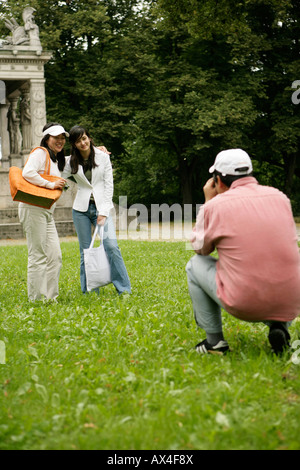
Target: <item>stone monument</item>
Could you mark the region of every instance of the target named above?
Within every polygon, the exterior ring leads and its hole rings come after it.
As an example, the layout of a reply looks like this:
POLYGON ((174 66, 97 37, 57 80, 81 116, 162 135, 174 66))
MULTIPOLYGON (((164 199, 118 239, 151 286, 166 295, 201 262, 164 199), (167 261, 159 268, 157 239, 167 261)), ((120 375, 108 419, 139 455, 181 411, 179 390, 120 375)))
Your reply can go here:
MULTIPOLYGON (((4 39, 0 40, 0 132, 2 157, 0 161, 0 239, 13 238, 23 238, 24 236, 18 217, 18 203, 13 202, 10 192, 8 175, 10 166, 16 166, 23 167, 32 148, 39 146, 42 136, 42 130, 46 122, 46 112, 45 89, 44 66, 52 56, 51 52, 43 51, 39 36, 39 27, 35 24, 34 15, 35 10, 31 7, 26 7, 23 12, 22 17, 24 25, 20 25, 14 18, 4 20, 5 24, 11 33, 4 39)), ((76 188, 74 183, 70 182, 68 191, 64 192, 57 203, 54 215, 59 236, 75 235, 75 231, 72 219, 72 206, 76 188)), ((127 210, 115 205, 115 209, 112 215, 115 219, 115 225, 117 230, 122 227, 120 222, 125 218, 125 230, 129 221, 136 218, 136 212, 129 217, 127 210)))
POLYGON ((12 33, 2 41, 0 48, 0 79, 5 88, 5 99, 0 106, 0 131, 2 146, 2 168, 7 169, 13 164, 23 164, 29 150, 40 143, 43 127, 46 122, 44 64, 48 62, 52 54, 43 51, 39 37, 39 28, 35 23, 33 14, 35 10, 31 7, 26 7, 23 12, 24 26, 19 25, 14 18, 5 20, 5 24, 12 33))
MULTIPOLYGON (((42 129, 46 122, 46 111, 44 65, 50 60, 52 53, 48 51, 43 51, 39 36, 39 29, 34 19, 34 7, 25 7, 22 15, 23 25, 19 24, 15 18, 5 19, 5 24, 10 32, 4 39, 0 39, 0 125, 1 151, 2 157, 0 161, 0 239, 7 238, 23 238, 23 233, 17 216, 18 203, 13 202, 10 193, 8 174, 10 166, 16 166, 23 167, 32 148, 38 146, 42 138, 42 129)), ((59 233, 65 235, 74 233, 74 229, 71 214, 71 208, 74 195, 71 182, 69 190, 63 194, 58 203, 58 210, 56 210, 57 224, 59 233)))

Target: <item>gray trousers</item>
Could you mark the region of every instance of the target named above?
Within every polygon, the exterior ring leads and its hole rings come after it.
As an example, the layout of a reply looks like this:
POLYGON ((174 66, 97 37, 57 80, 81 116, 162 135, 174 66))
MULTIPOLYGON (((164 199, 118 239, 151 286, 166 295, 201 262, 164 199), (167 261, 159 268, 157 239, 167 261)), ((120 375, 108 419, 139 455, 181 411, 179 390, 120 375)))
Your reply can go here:
POLYGON ((214 334, 222 331, 221 309, 222 305, 216 294, 217 290, 216 281, 216 259, 210 256, 196 255, 190 259, 186 267, 189 291, 192 302, 195 319, 197 325, 208 333, 214 334))
POLYGON ((19 215, 20 221, 26 234, 28 251, 27 287, 29 300, 56 299, 59 292, 59 276, 62 263, 62 257, 59 239, 52 213, 45 209, 25 204, 19 204, 19 215))
MULTIPOLYGON (((222 332, 222 327, 221 308, 224 308, 220 300, 217 296, 216 275, 216 259, 210 256, 196 255, 190 259, 186 266, 189 292, 192 302, 196 324, 207 333, 213 334, 222 332)), ((287 330, 292 322, 280 322, 287 330)), ((270 321, 266 321, 265 324, 269 326, 274 322, 270 321)))

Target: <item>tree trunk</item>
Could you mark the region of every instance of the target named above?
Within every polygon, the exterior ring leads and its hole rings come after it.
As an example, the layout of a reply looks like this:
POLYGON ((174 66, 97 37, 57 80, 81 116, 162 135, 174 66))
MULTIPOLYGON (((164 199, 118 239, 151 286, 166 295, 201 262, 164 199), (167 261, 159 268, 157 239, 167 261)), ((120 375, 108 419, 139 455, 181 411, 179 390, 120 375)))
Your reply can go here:
POLYGON ((193 204, 193 174, 194 162, 195 160, 189 165, 187 160, 185 159, 181 160, 179 165, 180 179, 181 190, 182 200, 183 205, 186 204, 193 204))
POLYGON ((292 192, 293 183, 293 179, 295 172, 296 166, 296 162, 297 154, 295 153, 296 154, 288 155, 285 159, 285 193, 290 199, 292 192))

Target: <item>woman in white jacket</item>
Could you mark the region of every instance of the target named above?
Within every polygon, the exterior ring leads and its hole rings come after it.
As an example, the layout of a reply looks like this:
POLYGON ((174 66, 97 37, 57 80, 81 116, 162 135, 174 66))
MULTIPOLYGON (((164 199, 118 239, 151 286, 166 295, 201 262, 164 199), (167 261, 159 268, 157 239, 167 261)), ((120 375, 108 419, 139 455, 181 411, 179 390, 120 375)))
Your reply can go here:
POLYGON ((92 226, 100 225, 104 225, 104 248, 108 257, 111 269, 111 274, 112 282, 119 294, 126 293, 131 293, 130 281, 128 275, 117 241, 113 221, 109 211, 113 208, 112 196, 113 198, 113 179, 112 168, 109 155, 95 147, 87 130, 80 126, 74 126, 70 131, 69 139, 71 146, 71 156, 66 158, 66 164, 62 176, 65 178, 73 177, 77 184, 77 193, 73 205, 73 219, 79 242, 81 260, 80 265, 80 275, 81 289, 84 294, 87 291, 83 249, 89 248, 92 239, 91 232, 92 226))
MULTIPOLYGON (((58 295, 59 290, 58 285, 62 259, 59 240, 53 216, 55 204, 49 209, 34 206, 24 203, 19 203, 19 218, 27 238, 28 254, 27 282, 28 296, 30 301, 41 300, 45 299, 50 300, 54 300, 58 295)), ((58 181, 50 182, 39 176, 44 173, 46 161, 46 148, 50 155, 50 174, 56 176, 60 177, 65 164, 64 147, 67 135, 69 135, 60 124, 54 123, 47 123, 43 129, 43 137, 40 144, 42 146, 37 148, 31 153, 22 173, 23 177, 32 184, 50 189, 62 189, 66 182, 62 177, 58 181)))

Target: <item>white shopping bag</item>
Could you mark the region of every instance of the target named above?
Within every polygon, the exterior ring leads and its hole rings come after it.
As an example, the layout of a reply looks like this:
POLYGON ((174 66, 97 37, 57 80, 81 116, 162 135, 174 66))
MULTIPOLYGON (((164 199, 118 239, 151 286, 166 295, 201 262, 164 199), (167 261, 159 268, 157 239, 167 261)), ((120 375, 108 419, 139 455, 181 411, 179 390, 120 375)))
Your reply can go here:
POLYGON ((104 227, 97 225, 95 229, 91 243, 89 248, 84 250, 84 258, 86 278, 87 291, 91 291, 105 285, 111 283, 111 271, 109 261, 106 253, 104 249, 103 240, 103 235, 104 227), (96 236, 98 232, 100 237, 101 243, 99 247, 94 247, 96 236))

